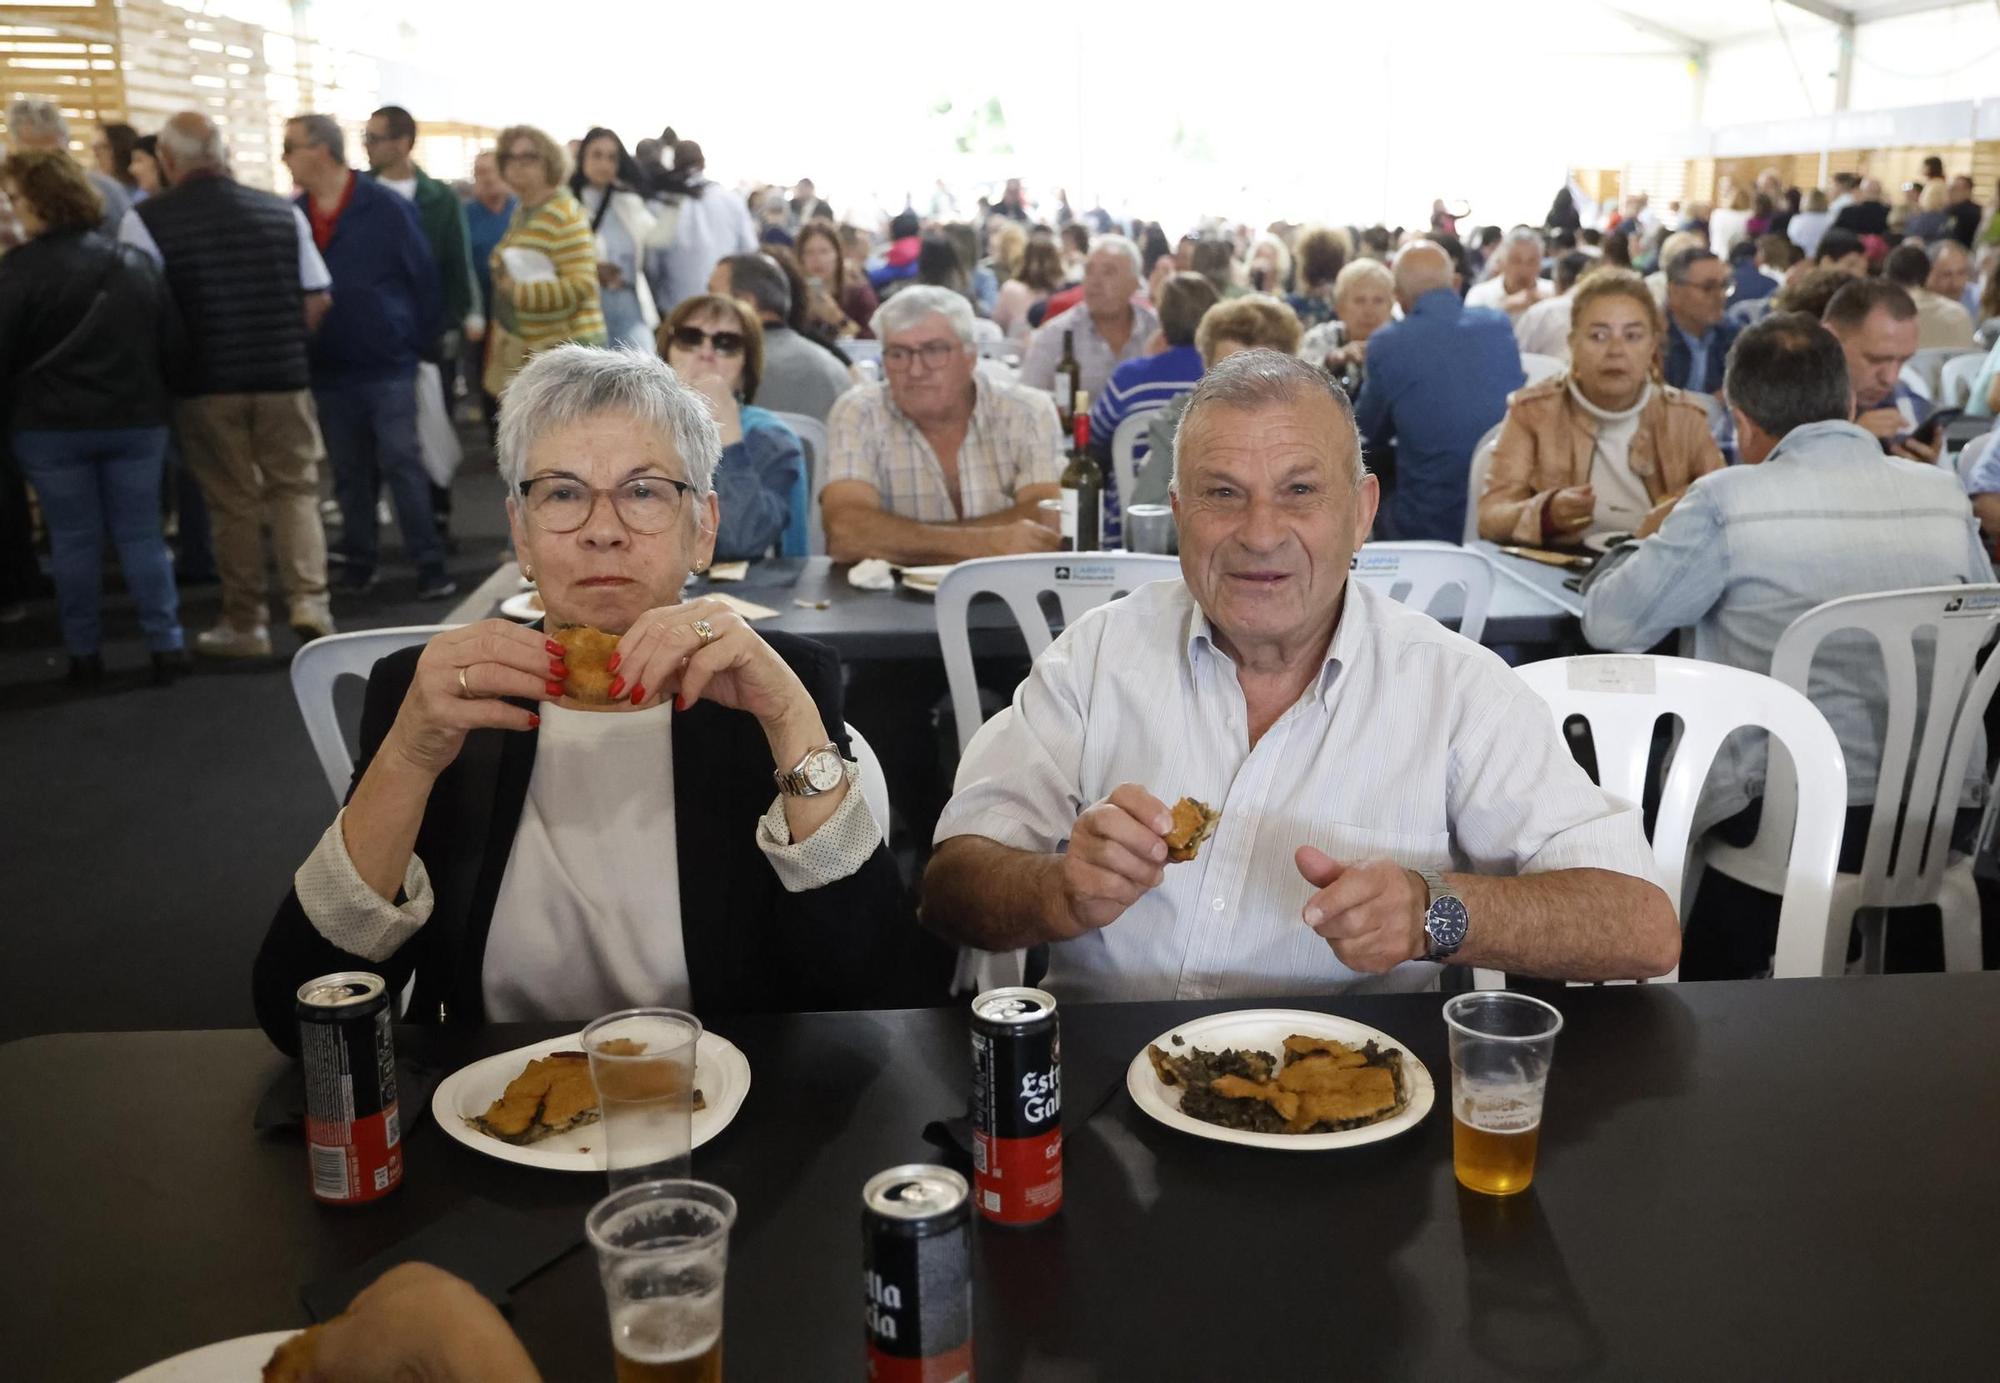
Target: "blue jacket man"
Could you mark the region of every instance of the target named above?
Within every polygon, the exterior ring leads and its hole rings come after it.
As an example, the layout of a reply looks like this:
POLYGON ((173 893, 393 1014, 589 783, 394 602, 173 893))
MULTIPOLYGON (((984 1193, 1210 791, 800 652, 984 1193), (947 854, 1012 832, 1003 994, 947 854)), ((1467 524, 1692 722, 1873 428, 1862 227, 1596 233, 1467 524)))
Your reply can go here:
POLYGON ((1725 302, 1732 276, 1719 258, 1707 249, 1691 248, 1681 252, 1667 265, 1667 322, 1662 345, 1664 379, 1670 386, 1720 396, 1729 349, 1741 327, 1725 317, 1725 302))

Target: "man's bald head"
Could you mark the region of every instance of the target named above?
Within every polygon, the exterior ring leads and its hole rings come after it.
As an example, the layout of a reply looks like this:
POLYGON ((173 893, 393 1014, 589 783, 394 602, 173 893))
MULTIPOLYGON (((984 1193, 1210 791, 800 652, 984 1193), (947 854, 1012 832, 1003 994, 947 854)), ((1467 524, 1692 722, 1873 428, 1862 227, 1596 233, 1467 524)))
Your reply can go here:
POLYGON ((220 131, 210 119, 200 112, 186 111, 171 116, 158 135, 157 150, 163 173, 171 183, 191 172, 203 170, 222 170, 225 164, 223 139, 220 131))
POLYGON ((1427 293, 1440 289, 1453 289, 1456 272, 1450 256, 1441 246, 1429 240, 1418 240, 1404 247, 1397 255, 1394 265, 1394 282, 1396 297, 1406 313, 1410 311, 1417 300, 1427 293))

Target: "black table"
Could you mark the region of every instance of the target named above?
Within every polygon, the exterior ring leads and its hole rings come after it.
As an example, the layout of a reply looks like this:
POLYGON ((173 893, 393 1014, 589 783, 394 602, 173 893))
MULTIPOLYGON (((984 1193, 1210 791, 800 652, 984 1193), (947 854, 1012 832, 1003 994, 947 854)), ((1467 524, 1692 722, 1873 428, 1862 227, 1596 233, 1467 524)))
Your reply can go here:
MULTIPOLYGON (((1209 1143, 1155 1125, 1123 1093, 1124 1066, 1149 1038, 1216 1005, 1074 1006, 1064 1027, 1067 1206, 1048 1226, 977 1234, 978 1356, 981 1379, 1860 1379, 1989 1377, 2000 1334, 1991 1294, 2000 1223, 2000 976, 1981 974, 1567 990, 1535 1188, 1506 1202, 1461 1193, 1452 1178, 1444 1033, 1436 995, 1296 1003, 1373 1023, 1408 1044, 1440 1082, 1440 1101, 1423 1125, 1393 1142, 1332 1154, 1287 1154, 1209 1143)), ((298 1142, 250 1134, 251 1110, 282 1063, 255 1031, 53 1035, 0 1047, 0 1175, 12 1192, 3 1312, 27 1378, 103 1380, 203 1342, 300 1324, 299 1283, 364 1261, 473 1194, 575 1229, 603 1183, 499 1164, 446 1139, 427 1118, 409 1132, 407 1184, 381 1205, 336 1213, 313 1205, 298 1142)), ((732 1242, 726 1356, 735 1380, 860 1378, 859 1198, 865 1176, 897 1162, 935 1159, 920 1127, 964 1103, 967 1058, 962 1010, 737 1019, 717 1026, 747 1053, 754 1085, 734 1124, 695 1157, 696 1173, 731 1188, 743 1208, 732 1242)), ((608 1334, 592 1258, 582 1247, 514 1294, 514 1323, 550 1379, 609 1379, 608 1334)), ((515 1027, 431 1040, 430 1055, 468 1060, 548 1033, 515 1027)))
MULTIPOLYGON (((778 611, 776 617, 757 622, 760 629, 777 629, 818 640, 834 648, 847 662, 940 659, 934 599, 900 588, 887 591, 863 591, 848 584, 848 568, 823 557, 772 558, 752 563, 744 580, 729 582, 694 581, 688 594, 731 594, 778 611)), ((1563 601, 1530 586, 1504 580, 1496 582, 1483 640, 1486 644, 1543 647, 1564 644, 1576 634, 1576 617, 1563 601)), ((1025 646, 1013 617, 998 600, 976 600, 968 611, 972 650, 978 658, 1025 657, 1025 646)))

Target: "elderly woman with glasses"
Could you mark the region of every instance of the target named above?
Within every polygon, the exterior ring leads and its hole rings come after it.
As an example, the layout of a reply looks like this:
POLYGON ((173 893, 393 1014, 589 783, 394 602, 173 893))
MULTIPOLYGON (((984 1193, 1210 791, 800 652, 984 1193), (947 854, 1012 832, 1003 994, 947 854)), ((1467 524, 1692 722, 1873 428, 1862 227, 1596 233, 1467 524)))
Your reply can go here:
POLYGON ((550 135, 536 127, 521 125, 503 130, 496 145, 501 176, 518 200, 516 210, 491 259, 493 298, 489 315, 499 327, 489 347, 485 381, 486 393, 502 398, 511 379, 530 355, 565 341, 604 345, 607 339, 595 235, 581 204, 564 183, 569 161, 550 135))
POLYGON ((824 647, 775 633, 765 638, 718 600, 683 598, 684 582, 710 562, 720 510, 713 483, 721 442, 704 399, 649 354, 565 345, 536 356, 517 377, 501 417, 498 455, 515 549, 539 586, 548 617, 540 630, 494 619, 447 630, 377 663, 367 685, 356 773, 346 804, 297 874, 255 962, 254 996, 262 1025, 281 1048, 297 1048, 293 998, 300 984, 331 971, 370 970, 396 994, 415 976, 411 1014, 422 1023, 586 1019, 620 1007, 669 1003, 708 1017, 732 1012, 889 1006, 941 997, 949 956, 922 937, 847 753, 838 662, 824 647))

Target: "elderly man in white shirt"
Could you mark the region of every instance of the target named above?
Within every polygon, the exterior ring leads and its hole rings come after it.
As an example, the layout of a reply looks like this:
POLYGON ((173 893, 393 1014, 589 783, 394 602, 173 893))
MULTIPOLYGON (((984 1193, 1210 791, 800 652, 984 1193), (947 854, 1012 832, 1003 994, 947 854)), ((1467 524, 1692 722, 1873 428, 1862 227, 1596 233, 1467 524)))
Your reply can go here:
POLYGON ((1490 652, 1345 577, 1377 509, 1378 482, 1364 470, 1351 408, 1317 369, 1274 351, 1242 352, 1212 369, 1196 390, 1177 434, 1175 493, 1184 581, 1153 583, 1080 619, 1044 654, 1016 695, 1010 721, 965 761, 924 881, 922 918, 946 938, 994 951, 1050 942, 1049 987, 1075 1000, 1205 999, 1434 987, 1442 962, 1566 979, 1603 980, 1663 974, 1679 957, 1678 920, 1653 875, 1637 807, 1608 798, 1574 763, 1546 706, 1490 652), (1185 794, 1221 809, 1213 836, 1189 863, 1167 864, 1168 802, 1185 794))
MULTIPOLYGON (((1094 403, 1118 365, 1145 356, 1160 324, 1154 309, 1134 300, 1142 285, 1141 257, 1136 244, 1124 236, 1104 235, 1094 240, 1084 264, 1083 301, 1044 322, 1031 338, 1021 364, 1021 383, 1047 392, 1055 389, 1055 370, 1062 356, 1065 336, 1069 337, 1079 377, 1070 387, 1086 391, 1094 403)), ((1066 407, 1074 400, 1058 400, 1066 407)))
POLYGON ((1553 294, 1555 290, 1550 282, 1542 278, 1543 244, 1540 234, 1531 228, 1518 227, 1507 235, 1500 250, 1498 271, 1466 293, 1465 306, 1491 308, 1505 313, 1515 322, 1537 302, 1553 294))

